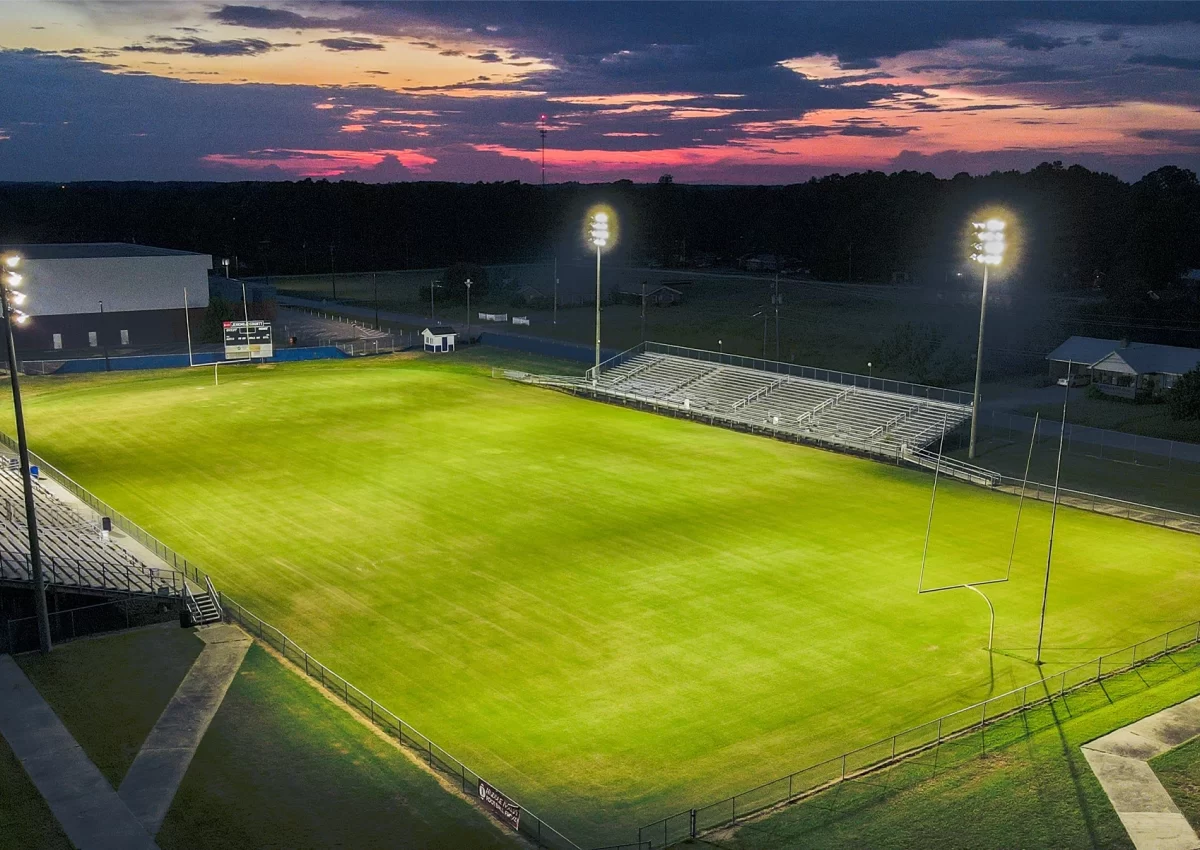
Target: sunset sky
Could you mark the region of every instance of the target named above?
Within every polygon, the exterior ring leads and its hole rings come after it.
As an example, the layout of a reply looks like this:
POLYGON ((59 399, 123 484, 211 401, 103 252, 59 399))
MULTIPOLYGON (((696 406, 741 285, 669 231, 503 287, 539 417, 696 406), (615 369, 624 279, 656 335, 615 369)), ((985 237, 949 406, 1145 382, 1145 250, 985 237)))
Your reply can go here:
POLYGON ((683 183, 787 183, 837 171, 919 169, 943 175, 1033 166, 1048 159, 1081 164, 1134 179, 1166 163, 1200 170, 1200 4, 1050 3, 441 3, 437 4, 296 2, 243 5, 195 2, 10 2, 0 3, 0 180, 166 179, 191 180, 338 178, 365 180, 540 180, 540 116, 545 115, 547 181, 653 180, 666 171, 683 183))

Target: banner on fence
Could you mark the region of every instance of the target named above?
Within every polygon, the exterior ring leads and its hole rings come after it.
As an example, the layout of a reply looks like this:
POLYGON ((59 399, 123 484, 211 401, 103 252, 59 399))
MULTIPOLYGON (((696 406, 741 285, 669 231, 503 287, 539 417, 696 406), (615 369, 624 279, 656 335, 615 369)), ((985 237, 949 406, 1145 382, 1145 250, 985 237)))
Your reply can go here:
POLYGON ((530 321, 528 317, 515 317, 515 315, 512 319, 512 323, 515 325, 521 325, 528 326, 530 325, 530 321))
POLYGON ((479 312, 477 317, 481 320, 495 322, 506 323, 508 320, 508 313, 500 314, 479 312))
POLYGON ((481 801, 494 811, 500 818, 515 830, 519 830, 521 807, 485 781, 480 778, 478 790, 481 801))

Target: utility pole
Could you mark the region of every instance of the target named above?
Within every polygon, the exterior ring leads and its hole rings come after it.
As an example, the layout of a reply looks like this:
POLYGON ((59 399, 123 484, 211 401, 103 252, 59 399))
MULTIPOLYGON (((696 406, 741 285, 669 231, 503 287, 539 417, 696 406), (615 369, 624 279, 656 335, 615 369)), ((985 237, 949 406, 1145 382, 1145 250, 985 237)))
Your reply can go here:
POLYGON ((105 324, 104 313, 104 307, 103 300, 99 300, 100 314, 101 317, 100 322, 99 335, 101 338, 105 361, 105 368, 106 372, 111 371, 111 368, 107 343, 104 339, 105 324))
POLYGON ((464 281, 466 289, 466 322, 468 336, 470 331, 471 316, 470 301, 470 292, 473 281, 468 278, 464 281))
POLYGON ((775 310, 775 335, 776 361, 780 360, 779 308, 781 301, 778 288, 779 282, 779 276, 778 271, 775 277, 773 303, 775 310))
POLYGON ((331 243, 329 247, 330 259, 331 285, 332 291, 332 300, 336 302, 337 300, 336 283, 336 274, 334 260, 335 245, 331 243))
POLYGON ((557 292, 558 286, 557 263, 557 256, 554 257, 553 276, 553 324, 557 325, 557 292))
POLYGON ((374 271, 372 274, 373 293, 375 312, 375 329, 380 331, 379 306, 377 280, 377 275, 374 271))
POLYGON ((641 286, 642 290, 641 295, 641 339, 644 343, 646 339, 645 325, 646 319, 646 281, 642 281, 641 286))

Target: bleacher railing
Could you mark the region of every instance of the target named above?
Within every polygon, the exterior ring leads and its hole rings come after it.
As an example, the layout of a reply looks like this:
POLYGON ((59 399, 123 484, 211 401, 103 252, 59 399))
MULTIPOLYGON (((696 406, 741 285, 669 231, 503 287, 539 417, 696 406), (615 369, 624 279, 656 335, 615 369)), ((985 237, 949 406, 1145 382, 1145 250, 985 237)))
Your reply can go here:
MULTIPOLYGON (((186 583, 182 572, 151 567, 121 566, 81 559, 66 559, 53 555, 42 555, 43 584, 60 588, 175 597, 179 595, 186 583)), ((32 567, 28 553, 0 548, 0 580, 32 582, 32 567)))
POLYGON ((875 772, 917 753, 969 735, 982 734, 988 726, 1134 668, 1200 643, 1200 621, 1196 621, 1023 686, 801 769, 719 801, 664 817, 639 829, 638 840, 660 848, 695 837, 707 831, 729 825, 763 810, 809 797, 851 779, 875 772))
MULTIPOLYGON (((222 592, 218 601, 226 619, 239 624, 250 633, 271 646, 329 691, 409 748, 417 751, 430 768, 459 781, 463 793, 475 794, 482 777, 419 731, 320 662, 277 628, 267 623, 222 592)), ((39 466, 42 472, 95 511, 111 518, 113 525, 128 534, 199 587, 205 587, 210 580, 208 575, 193 564, 39 456, 30 451, 30 462, 39 466)), ((519 832, 538 846, 561 850, 582 850, 579 846, 522 805, 519 832)), ((16 444, 9 435, 0 431, 0 443, 15 450, 16 444)), ((509 799, 520 805, 519 801, 502 790, 509 799)))
POLYGON ((959 405, 971 406, 973 399, 972 393, 877 377, 793 364, 761 358, 757 358, 648 341, 601 364, 601 372, 643 352, 665 354, 803 378, 848 386, 922 398, 959 405))

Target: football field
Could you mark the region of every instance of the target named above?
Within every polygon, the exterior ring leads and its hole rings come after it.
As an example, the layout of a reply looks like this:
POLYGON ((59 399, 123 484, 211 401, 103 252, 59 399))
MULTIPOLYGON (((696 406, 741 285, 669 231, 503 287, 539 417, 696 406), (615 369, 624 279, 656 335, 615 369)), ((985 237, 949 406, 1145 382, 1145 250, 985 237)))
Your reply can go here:
MULTIPOLYGON (((988 589, 997 612, 996 651, 988 664, 986 605, 973 592, 915 593, 933 476, 860 459, 610 406, 498 379, 453 358, 385 358, 225 369, 218 387, 205 369, 34 379, 25 383, 31 447, 211 574, 221 589, 584 847, 630 840, 643 822, 729 794, 1037 678, 1033 663, 1050 506, 1026 502, 1011 581, 988 589)), ((1047 674, 1197 618, 1199 537, 1060 508, 1047 625, 1047 674)), ((1017 498, 944 481, 933 522, 926 584, 986 580, 1006 572, 1017 498)))

